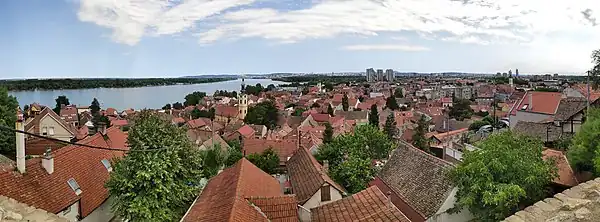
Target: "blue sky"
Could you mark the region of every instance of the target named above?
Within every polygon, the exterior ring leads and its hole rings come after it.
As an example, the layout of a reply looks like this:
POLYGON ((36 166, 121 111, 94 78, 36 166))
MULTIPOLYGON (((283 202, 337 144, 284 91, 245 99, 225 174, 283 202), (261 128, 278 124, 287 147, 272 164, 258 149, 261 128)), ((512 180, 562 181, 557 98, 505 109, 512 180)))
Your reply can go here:
POLYGON ((600 4, 592 0, 571 1, 559 0, 549 5, 543 0, 472 0, 297 0, 26 0, 2 0, 0 6, 0 78, 113 77, 173 77, 186 75, 291 72, 323 72, 364 71, 367 67, 388 68, 408 72, 429 72, 456 71, 493 73, 518 68, 521 73, 570 72, 582 72, 591 67, 589 56, 592 50, 600 47, 600 4))

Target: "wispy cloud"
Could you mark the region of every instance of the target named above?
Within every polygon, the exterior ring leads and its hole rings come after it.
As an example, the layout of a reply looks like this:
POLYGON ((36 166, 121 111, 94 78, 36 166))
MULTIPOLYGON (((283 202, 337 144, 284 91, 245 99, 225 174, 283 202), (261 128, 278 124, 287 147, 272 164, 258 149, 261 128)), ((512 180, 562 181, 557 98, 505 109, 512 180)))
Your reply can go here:
POLYGON ((297 3, 289 3, 289 8, 281 9, 259 7, 264 0, 189 0, 177 2, 162 0, 81 0, 78 16, 81 21, 90 22, 112 30, 112 39, 118 42, 134 45, 144 36, 168 35, 193 32, 201 44, 209 44, 217 41, 247 38, 260 38, 276 42, 290 43, 310 39, 332 38, 347 34, 369 36, 377 35, 384 32, 412 32, 438 40, 480 44, 493 44, 499 42, 533 42, 539 37, 555 33, 592 33, 595 38, 600 40, 600 26, 594 26, 592 12, 600 11, 600 4, 595 0, 555 0, 550 4, 545 0, 479 0, 475 1, 459 0, 311 0, 309 8, 297 9, 297 3))
POLYGON ((430 49, 426 47, 420 46, 407 45, 385 44, 375 44, 371 45, 348 45, 341 48, 345 50, 358 51, 383 50, 390 51, 401 51, 410 52, 429 51, 430 49))

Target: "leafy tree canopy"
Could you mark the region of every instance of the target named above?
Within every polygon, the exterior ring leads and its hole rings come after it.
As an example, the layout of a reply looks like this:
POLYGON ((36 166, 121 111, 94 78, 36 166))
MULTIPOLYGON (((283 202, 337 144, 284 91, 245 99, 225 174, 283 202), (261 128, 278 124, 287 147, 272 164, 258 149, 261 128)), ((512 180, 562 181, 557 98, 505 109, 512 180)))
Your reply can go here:
POLYGON ((398 133, 397 122, 396 124, 394 113, 392 112, 386 119, 384 130, 388 138, 388 139, 393 140, 394 138, 398 133))
MULTIPOLYGON (((19 106, 16 98, 8 94, 8 90, 4 87, 0 87, 0 125, 9 127, 14 129, 17 118, 17 110, 19 106)), ((15 143, 15 133, 8 131, 4 130, 0 130, 0 154, 8 156, 13 156, 16 152, 15 143)))
POLYGON ((212 108, 208 110, 199 110, 198 108, 194 108, 196 109, 192 110, 191 115, 192 119, 197 119, 203 117, 203 118, 207 118, 214 119, 215 114, 215 110, 216 109, 212 108))
POLYGON ((101 109, 99 101, 95 98, 94 98, 89 108, 90 108, 91 112, 92 115, 94 116, 99 114, 99 112, 101 109))
POLYGON ((600 138, 600 109, 596 108, 591 108, 586 117, 587 120, 584 122, 579 131, 573 138, 572 143, 567 153, 570 164, 578 171, 592 171, 596 176, 600 176, 600 143, 598 143, 598 138, 600 138))
POLYGON ((201 100, 205 97, 206 97, 206 93, 204 92, 195 91, 195 92, 189 94, 185 96, 184 106, 194 106, 200 103, 201 100))
POLYGON ((330 123, 326 123, 325 126, 326 127, 324 131, 323 132, 323 143, 330 143, 333 139, 333 129, 330 123))
POLYGON ((400 87, 399 87, 395 89, 394 93, 394 97, 399 98, 403 98, 404 96, 402 92, 402 88, 400 87))
POLYGON ((369 124, 377 128, 379 128, 379 116, 376 104, 373 104, 370 109, 370 112, 368 117, 369 121, 369 124))
POLYGON ((396 110, 400 108, 395 98, 396 97, 389 96, 391 97, 386 98, 386 107, 392 110, 396 110))
POLYGON ((133 126, 128 132, 128 144, 131 151, 123 159, 115 160, 110 178, 105 185, 108 189, 111 196, 115 198, 111 209, 122 218, 132 221, 177 221, 181 218, 197 195, 201 186, 200 181, 203 176, 202 157, 199 151, 193 148, 184 131, 171 123, 148 111, 143 111, 135 117, 133 126), (141 150, 152 150, 154 151, 136 152, 141 150), (166 150, 157 150, 163 148, 166 150))
POLYGON ((425 136, 428 130, 428 123, 426 119, 425 115, 421 115, 414 133, 412 137, 413 143, 414 146, 424 151, 429 153, 430 152, 429 141, 425 136))
POLYGON ((470 118, 473 114, 473 111, 470 106, 471 104, 469 100, 457 98, 453 99, 453 104, 451 108, 450 106, 450 111, 449 113, 450 117, 454 118, 460 121, 470 118))
POLYGON ((62 95, 60 96, 59 96, 55 99, 56 103, 56 105, 54 109, 53 110, 56 114, 60 115, 61 106, 63 105, 68 106, 66 105, 70 105, 69 99, 66 96, 62 95))
POLYGON ((334 116, 334 110, 332 106, 331 105, 330 103, 328 106, 327 112, 330 116, 334 116))
POLYGON ((273 102, 269 100, 259 103, 252 107, 249 107, 247 115, 245 117, 244 122, 250 124, 265 125, 267 128, 272 129, 276 126, 279 117, 277 108, 273 102))
POLYGON ((164 110, 171 110, 172 106, 171 108, 171 104, 167 104, 161 108, 164 110))
POLYGON ((180 102, 175 102, 174 104, 173 102, 172 108, 175 109, 179 110, 184 109, 183 103, 182 105, 180 102))
POLYGON ((279 165, 279 158, 278 156, 270 146, 269 148, 259 154, 257 153, 251 154, 247 156, 247 159, 259 168, 269 174, 274 174, 279 173, 278 169, 279 165))
POLYGON ((463 161, 449 173, 451 180, 458 186, 457 199, 453 211, 466 208, 480 221, 499 221, 519 210, 520 205, 529 205, 541 199, 546 195, 545 188, 557 175, 554 159, 542 160, 543 144, 538 140, 514 134, 509 131, 492 135, 477 146, 481 149, 463 154, 463 161))
POLYGON ((344 111, 348 111, 349 107, 349 99, 347 95, 348 94, 344 94, 343 98, 342 99, 342 103, 343 109, 344 111))
POLYGON ((219 96, 228 97, 237 98, 237 91, 233 91, 229 92, 225 90, 218 90, 212 95, 215 96, 219 96))

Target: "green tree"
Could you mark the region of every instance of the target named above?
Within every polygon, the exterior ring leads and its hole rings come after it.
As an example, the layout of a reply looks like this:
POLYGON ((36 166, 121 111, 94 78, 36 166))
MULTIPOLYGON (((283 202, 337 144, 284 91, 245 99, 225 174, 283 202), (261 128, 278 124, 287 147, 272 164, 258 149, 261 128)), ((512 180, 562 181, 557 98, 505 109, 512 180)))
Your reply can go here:
POLYGON ((461 121, 465 119, 469 119, 473 115, 473 111, 470 106, 470 101, 465 99, 460 99, 454 98, 452 107, 450 107, 449 116, 456 119, 457 120, 461 121))
POLYGON ((259 154, 257 153, 251 154, 247 156, 247 159, 259 168, 269 174, 274 174, 279 173, 278 169, 279 165, 279 158, 278 156, 270 146, 269 148, 259 154))
POLYGON ((396 110, 400 108, 395 98, 391 96, 386 99, 386 107, 392 110, 396 110))
POLYGON ((307 111, 303 108, 297 107, 294 109, 294 113, 293 111, 292 116, 301 116, 303 112, 307 111))
POLYGON ((375 171, 371 163, 373 159, 379 160, 388 158, 389 154, 393 147, 393 142, 388 139, 386 134, 376 128, 369 125, 363 125, 356 127, 354 134, 346 134, 335 137, 332 142, 324 144, 320 147, 316 155, 317 159, 322 162, 326 159, 330 165, 330 176, 337 182, 346 188, 349 192, 357 192, 365 188, 374 175, 375 171))
POLYGON ((368 117, 369 121, 369 124, 373 126, 374 127, 379 128, 379 116, 376 103, 375 105, 374 103, 370 108, 370 112, 368 117))
POLYGON ((250 85, 246 86, 244 90, 246 94, 249 94, 257 96, 262 92, 265 90, 263 86, 259 83, 258 83, 254 86, 250 85))
POLYGON ((227 160, 227 153, 222 150, 220 144, 216 144, 208 149, 200 151, 200 155, 202 159, 203 167, 203 174, 209 178, 217 175, 218 171, 223 168, 227 160))
POLYGON ((193 106, 199 104, 201 100, 205 97, 206 97, 206 93, 204 92, 195 91, 195 92, 189 94, 185 96, 184 106, 193 106))
POLYGON ((396 124, 394 113, 392 112, 386 119, 384 130, 386 133, 388 137, 388 139, 393 140, 394 138, 398 133, 397 122, 396 124))
MULTIPOLYGON (((233 165, 243 158, 243 154, 240 148, 232 146, 230 147, 232 148, 228 149, 228 153, 227 157, 225 161, 225 166, 228 167, 232 166, 233 165)), ((238 143, 239 145, 239 142, 238 143)))
POLYGON ((347 95, 348 94, 344 94, 343 99, 342 97, 342 101, 343 111, 348 111, 349 107, 349 99, 347 95))
POLYGON ((276 89, 275 85, 273 84, 269 84, 265 89, 265 91, 272 91, 276 89))
POLYGON ((178 110, 184 109, 183 103, 182 105, 180 102, 175 102, 174 104, 173 102, 172 108, 178 110))
POLYGON ((324 83, 323 88, 324 88, 328 91, 332 91, 334 87, 335 86, 331 83, 329 82, 325 82, 327 83, 324 83))
POLYGON ((334 116, 334 110, 332 106, 330 105, 332 104, 329 104, 327 109, 327 113, 331 116, 334 116))
POLYGON ((323 143, 326 143, 324 144, 330 143, 333 139, 333 129, 330 123, 327 122, 325 125, 325 130, 323 132, 323 143))
POLYGON ((246 116, 245 117, 244 122, 250 124, 265 125, 267 128, 272 129, 276 126, 279 117, 277 108, 273 102, 268 100, 249 108, 246 116))
POLYGON ((364 102, 365 98, 361 95, 361 97, 360 95, 358 99, 359 101, 360 102, 364 102))
POLYGON ((53 110, 56 114, 60 115, 61 106, 63 105, 68 106, 66 105, 70 105, 69 100, 66 96, 62 95, 60 96, 59 96, 55 99, 56 103, 56 105, 54 109, 53 110))
POLYGON ((172 106, 171 108, 171 104, 167 104, 161 108, 164 110, 171 110, 172 106))
POLYGON ((489 138, 478 144, 479 150, 467 152, 463 155, 463 161, 448 174, 458 189, 456 196, 457 200, 452 211, 455 212, 466 207, 479 221, 499 221, 519 210, 521 206, 526 206, 542 199, 546 195, 545 188, 557 175, 554 159, 543 160, 542 155, 543 145, 541 141, 508 132, 493 134, 489 138))
POLYGON ((306 95, 309 94, 310 90, 309 92, 309 87, 303 87, 302 92, 301 91, 302 95, 306 95))
POLYGON ((110 178, 105 185, 114 199, 112 210, 121 218, 132 221, 178 221, 189 207, 201 188, 199 182, 203 176, 202 158, 199 151, 193 148, 183 129, 175 126, 149 111, 143 111, 134 118, 134 124, 128 132, 128 143, 130 151, 123 159, 115 160, 110 178))
POLYGON ((480 128, 484 126, 488 125, 490 124, 484 121, 478 120, 480 121, 475 121, 469 126, 469 130, 476 131, 480 129, 480 128))
POLYGON ((586 120, 581 127, 579 131, 573 138, 572 143, 567 153, 567 156, 571 165, 578 171, 592 171, 596 177, 600 175, 600 170, 599 166, 596 162, 600 159, 600 143, 598 143, 598 138, 600 138, 600 109, 592 107, 586 116, 586 120))
POLYGON ((92 116, 94 116, 98 115, 101 109, 99 101, 95 98, 94 98, 89 108, 90 108, 90 109, 92 116))
MULTIPOLYGON (((214 112, 212 112, 209 110, 200 110, 197 108, 195 108, 190 114, 192 118, 193 119, 197 119, 202 117, 203 118, 210 118, 210 119, 214 118, 214 112)), ((214 109, 213 107, 212 109, 214 109)))
POLYGON ((413 143, 414 146, 424 151, 429 153, 430 151, 429 142, 425 135, 428 130, 428 123, 426 119, 425 115, 421 115, 414 133, 412 137, 413 143))
POLYGON ((600 49, 597 49, 592 52, 591 56, 592 62, 594 65, 588 72, 588 73, 591 77, 592 87, 595 91, 598 87, 600 84, 600 49))
MULTIPOLYGON (((17 110, 19 106, 16 98, 8 94, 8 90, 4 87, 0 87, 0 125, 8 127, 14 130, 17 119, 17 110)), ((16 152, 15 143, 15 133, 5 130, 0 130, 0 154, 8 156, 14 156, 16 152)))
POLYGON ((403 95, 402 88, 399 87, 395 89, 394 93, 394 97, 398 98, 402 98, 404 97, 403 95))

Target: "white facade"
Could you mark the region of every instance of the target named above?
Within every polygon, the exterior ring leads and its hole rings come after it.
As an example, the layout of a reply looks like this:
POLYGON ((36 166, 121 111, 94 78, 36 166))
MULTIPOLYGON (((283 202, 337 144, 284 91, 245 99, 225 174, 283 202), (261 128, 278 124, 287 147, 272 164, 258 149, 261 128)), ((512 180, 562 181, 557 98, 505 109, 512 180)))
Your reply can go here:
POLYGON ((77 202, 70 206, 64 210, 56 214, 59 215, 57 216, 63 217, 69 220, 70 221, 78 221, 80 209, 79 202, 78 200, 77 202))
POLYGON ((436 214, 426 220, 428 222, 462 222, 469 221, 474 218, 471 213, 467 209, 463 209, 462 211, 455 214, 451 214, 446 212, 448 209, 453 208, 456 201, 455 195, 459 188, 454 187, 440 208, 436 213, 436 214))
POLYGON ((50 115, 45 115, 40 119, 39 126, 40 134, 42 135, 46 134, 46 136, 47 136, 65 141, 70 141, 74 136, 63 125, 58 122, 60 121, 56 119, 50 115))
POLYGON ((312 197, 301 206, 307 209, 310 209, 329 203, 343 198, 342 193, 338 190, 332 186, 327 183, 323 185, 329 185, 330 193, 330 197, 331 197, 329 201, 321 201, 321 189, 314 193, 312 197))
POLYGON ((109 197, 104 203, 97 208, 90 214, 86 217, 81 220, 83 222, 104 222, 109 221, 114 218, 114 215, 111 210, 111 206, 113 199, 109 197))

